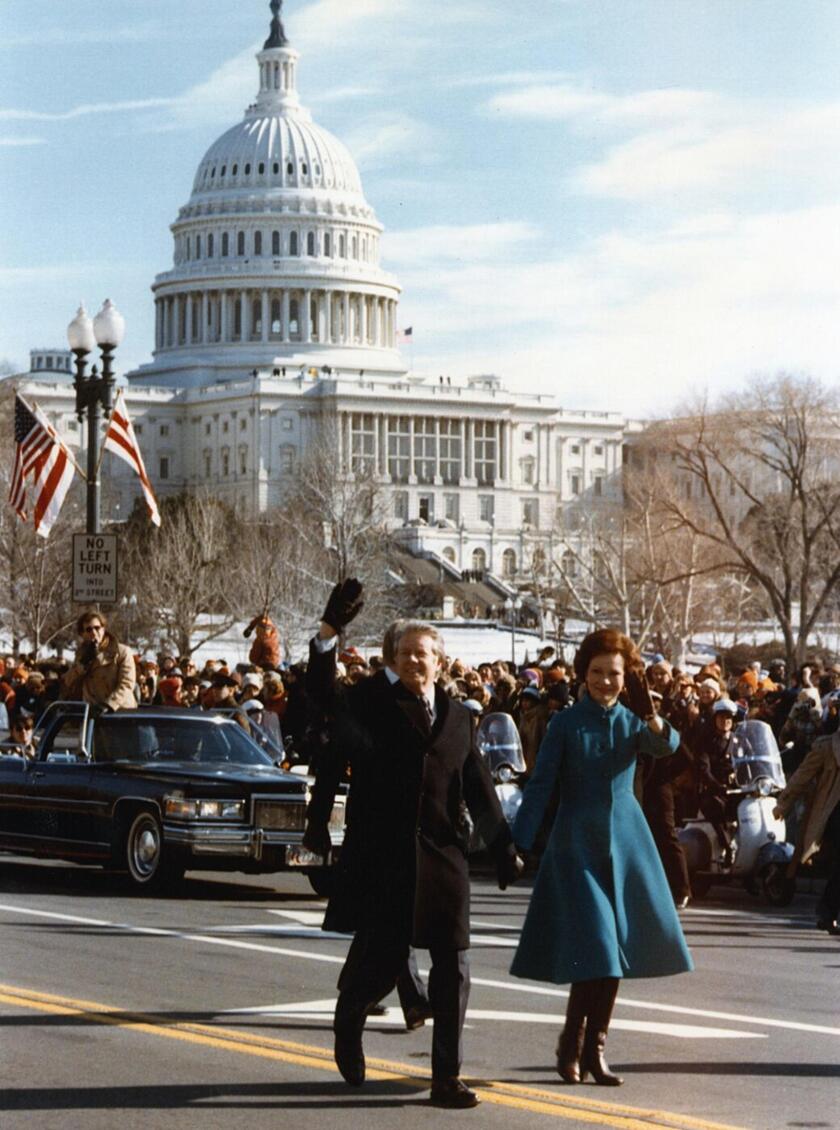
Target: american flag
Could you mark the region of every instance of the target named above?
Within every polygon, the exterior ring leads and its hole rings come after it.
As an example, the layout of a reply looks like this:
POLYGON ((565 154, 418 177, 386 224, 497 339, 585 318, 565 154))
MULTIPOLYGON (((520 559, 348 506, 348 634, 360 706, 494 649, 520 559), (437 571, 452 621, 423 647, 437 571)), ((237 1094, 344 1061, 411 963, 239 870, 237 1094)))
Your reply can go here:
POLYGON ((399 331, 398 330, 397 339, 398 344, 413 344, 413 327, 408 327, 399 331))
POLYGON ((104 449, 112 452, 128 463, 139 477, 151 521, 157 526, 161 526, 161 517, 150 481, 146 472, 141 452, 128 414, 123 391, 119 389, 105 436, 104 449))
POLYGON ((15 397, 14 435, 16 448, 9 502, 22 520, 27 521, 27 480, 32 479, 35 485, 35 499, 33 522, 36 533, 46 538, 55 522, 75 474, 75 463, 71 454, 60 439, 41 409, 35 404, 31 408, 19 394, 15 397))

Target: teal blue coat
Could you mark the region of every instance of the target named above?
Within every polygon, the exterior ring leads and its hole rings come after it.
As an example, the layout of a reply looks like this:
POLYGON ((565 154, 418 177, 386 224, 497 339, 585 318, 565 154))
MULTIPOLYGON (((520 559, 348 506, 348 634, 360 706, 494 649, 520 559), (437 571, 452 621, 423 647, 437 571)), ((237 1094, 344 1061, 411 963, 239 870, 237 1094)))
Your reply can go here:
POLYGON ((515 842, 527 849, 533 845, 555 785, 559 786, 559 807, 542 860, 511 972, 518 977, 561 984, 606 977, 652 977, 690 971, 693 966, 654 841, 632 788, 638 753, 660 757, 675 752, 680 736, 668 725, 660 737, 622 704, 605 709, 587 695, 572 708, 555 714, 543 741, 513 829, 515 842))

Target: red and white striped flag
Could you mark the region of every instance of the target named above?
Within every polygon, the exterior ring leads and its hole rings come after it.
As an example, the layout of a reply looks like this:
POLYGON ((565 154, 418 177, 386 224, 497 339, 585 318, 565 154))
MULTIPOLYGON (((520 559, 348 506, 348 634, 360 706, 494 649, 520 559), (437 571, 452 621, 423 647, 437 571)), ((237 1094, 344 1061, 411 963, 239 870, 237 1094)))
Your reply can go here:
POLYGON ((35 487, 35 503, 33 513, 33 522, 36 533, 46 538, 55 522, 73 480, 76 465, 71 453, 61 440, 41 409, 35 404, 31 408, 20 395, 16 393, 15 404, 14 431, 16 450, 9 500, 11 505, 22 520, 27 521, 27 480, 32 479, 35 487))
POLYGON ((413 327, 407 327, 397 332, 397 344, 413 344, 413 327))
POLYGON ((104 440, 104 450, 108 450, 120 457, 134 470, 140 479, 142 489, 151 520, 157 526, 161 526, 161 517, 150 481, 146 472, 141 452, 128 414, 123 391, 119 389, 104 440))

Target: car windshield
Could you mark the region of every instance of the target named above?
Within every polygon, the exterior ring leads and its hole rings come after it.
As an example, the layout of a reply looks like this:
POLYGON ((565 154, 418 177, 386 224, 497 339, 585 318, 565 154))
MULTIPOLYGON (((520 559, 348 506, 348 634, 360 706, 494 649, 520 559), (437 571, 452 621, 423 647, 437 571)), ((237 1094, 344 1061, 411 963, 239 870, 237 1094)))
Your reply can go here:
POLYGON ((94 726, 93 755, 95 762, 143 762, 154 759, 164 759, 206 764, 211 763, 270 766, 273 762, 236 723, 215 719, 174 717, 170 718, 146 717, 133 713, 129 716, 112 715, 98 718, 94 726))

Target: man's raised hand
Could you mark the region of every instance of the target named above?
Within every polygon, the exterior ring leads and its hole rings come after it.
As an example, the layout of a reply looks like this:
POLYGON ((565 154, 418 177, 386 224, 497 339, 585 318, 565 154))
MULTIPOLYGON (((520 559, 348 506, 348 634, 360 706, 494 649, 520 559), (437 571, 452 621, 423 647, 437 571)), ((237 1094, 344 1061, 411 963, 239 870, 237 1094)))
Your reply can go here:
POLYGON ((360 582, 354 578, 349 578, 335 585, 330 595, 321 620, 330 626, 336 633, 340 633, 358 614, 364 606, 363 598, 363 588, 360 582))

